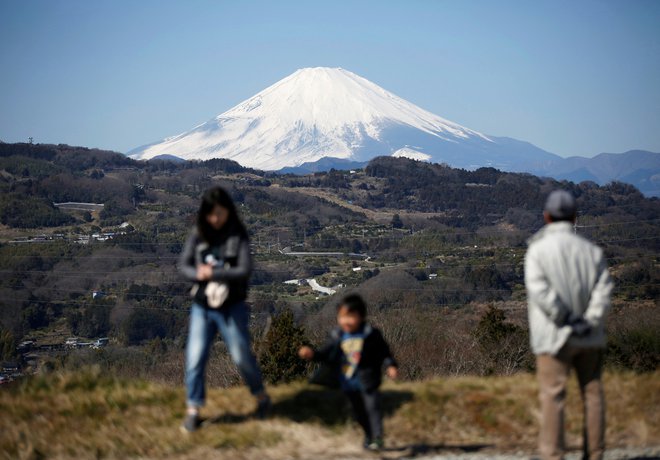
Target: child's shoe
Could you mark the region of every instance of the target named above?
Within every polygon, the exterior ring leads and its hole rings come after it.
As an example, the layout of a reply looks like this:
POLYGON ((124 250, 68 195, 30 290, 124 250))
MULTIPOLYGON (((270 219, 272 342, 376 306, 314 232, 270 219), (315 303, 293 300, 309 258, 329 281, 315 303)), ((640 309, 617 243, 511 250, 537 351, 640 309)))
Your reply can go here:
POLYGON ((272 402, 269 396, 265 394, 265 396, 258 400, 256 415, 258 419, 263 420, 267 418, 272 408, 272 402))
POLYGON ((372 440, 367 444, 365 441, 365 446, 366 450, 373 451, 381 451, 384 447, 384 443, 382 439, 378 438, 374 440, 372 440))

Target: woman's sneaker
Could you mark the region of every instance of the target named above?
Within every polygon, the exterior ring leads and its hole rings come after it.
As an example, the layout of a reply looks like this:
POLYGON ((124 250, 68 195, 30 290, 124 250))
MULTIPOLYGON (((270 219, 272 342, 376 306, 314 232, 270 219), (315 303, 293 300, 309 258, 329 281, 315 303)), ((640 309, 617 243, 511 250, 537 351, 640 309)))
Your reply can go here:
POLYGON ((201 423, 201 420, 198 414, 187 414, 181 426, 181 431, 185 433, 190 433, 196 431, 199 427, 201 423))

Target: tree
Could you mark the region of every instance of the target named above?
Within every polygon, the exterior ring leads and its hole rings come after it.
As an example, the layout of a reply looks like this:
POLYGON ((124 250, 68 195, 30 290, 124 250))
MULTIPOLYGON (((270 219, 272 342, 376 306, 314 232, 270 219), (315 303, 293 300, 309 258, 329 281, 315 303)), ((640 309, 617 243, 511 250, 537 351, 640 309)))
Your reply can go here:
POLYGON ((533 361, 528 344, 528 334, 520 327, 514 324, 506 322, 506 316, 503 310, 491 305, 480 320, 474 334, 488 361, 487 374, 499 373, 504 374, 510 374, 521 369, 531 369, 533 361))
POLYGON ((115 304, 115 300, 111 298, 104 298, 100 299, 95 299, 78 310, 69 312, 68 319, 69 325, 73 333, 85 337, 95 337, 107 335, 111 328, 110 319, 110 313, 115 304))
POLYGON ((15 355, 14 338, 10 331, 4 329, 0 329, 0 359, 4 361, 4 360, 8 360, 13 359, 15 355))
POLYGON ((403 228, 403 226, 404 226, 399 214, 394 214, 394 215, 391 221, 391 224, 393 228, 397 228, 398 229, 403 228))
POLYGON ((486 348, 491 348, 492 346, 502 342, 507 336, 516 331, 518 327, 513 324, 505 322, 506 317, 504 311, 491 305, 481 319, 475 332, 477 338, 482 345, 486 348))
POLYGON ((274 317, 265 338, 261 344, 259 361, 264 378, 271 383, 288 382, 303 377, 307 370, 307 364, 297 356, 300 347, 308 343, 303 328, 295 325, 294 317, 291 310, 286 309, 274 317))
POLYGON ((139 345, 157 338, 163 339, 176 337, 184 328, 183 324, 184 318, 181 311, 153 306, 148 306, 148 303, 142 303, 140 307, 135 309, 131 313, 121 324, 121 331, 124 341, 128 345, 139 345))
POLYGON ((49 318, 47 312, 47 308, 42 304, 32 304, 23 309, 23 322, 24 326, 27 330, 36 329, 48 326, 49 322, 49 318))

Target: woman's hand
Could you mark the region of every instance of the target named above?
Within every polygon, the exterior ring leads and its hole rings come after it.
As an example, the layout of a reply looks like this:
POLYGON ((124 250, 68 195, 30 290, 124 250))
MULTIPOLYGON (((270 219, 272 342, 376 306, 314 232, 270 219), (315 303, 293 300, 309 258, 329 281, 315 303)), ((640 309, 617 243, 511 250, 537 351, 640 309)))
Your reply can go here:
POLYGON ((389 366, 388 368, 387 366, 386 372, 387 376, 391 379, 394 380, 398 379, 398 371, 397 367, 393 366, 389 366))
POLYGON ((197 274, 196 276, 198 281, 207 281, 211 279, 213 271, 213 266, 209 264, 202 264, 197 267, 197 274))
POLYGON ((301 347, 298 353, 299 357, 303 359, 308 361, 314 358, 314 350, 308 346, 304 346, 302 347, 301 347))

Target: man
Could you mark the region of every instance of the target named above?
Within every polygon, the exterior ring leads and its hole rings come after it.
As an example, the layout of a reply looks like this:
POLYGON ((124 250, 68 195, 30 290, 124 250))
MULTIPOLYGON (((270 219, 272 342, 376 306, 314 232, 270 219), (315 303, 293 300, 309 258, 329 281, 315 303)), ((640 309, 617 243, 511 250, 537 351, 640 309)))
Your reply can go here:
POLYGON ((601 375, 605 343, 604 320, 610 306, 610 298, 613 287, 602 249, 573 232, 577 209, 574 197, 566 191, 558 190, 549 194, 544 210, 545 227, 530 239, 525 261, 525 281, 527 292, 531 347, 537 358, 537 372, 541 410, 541 424, 539 440, 539 450, 543 460, 562 459, 564 447, 563 421, 567 378, 572 367, 576 371, 584 405, 585 423, 583 451, 585 460, 603 459, 605 422, 603 393, 601 375))

